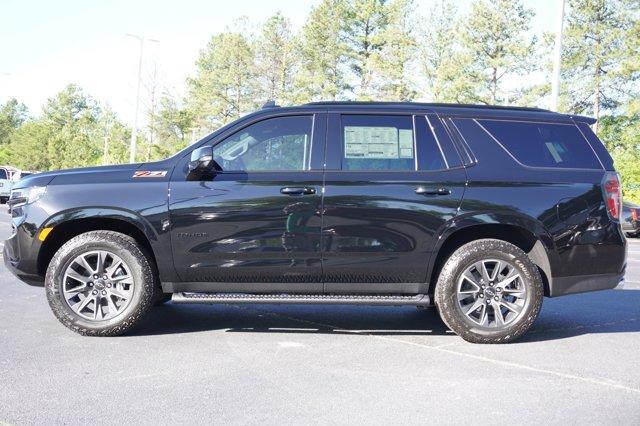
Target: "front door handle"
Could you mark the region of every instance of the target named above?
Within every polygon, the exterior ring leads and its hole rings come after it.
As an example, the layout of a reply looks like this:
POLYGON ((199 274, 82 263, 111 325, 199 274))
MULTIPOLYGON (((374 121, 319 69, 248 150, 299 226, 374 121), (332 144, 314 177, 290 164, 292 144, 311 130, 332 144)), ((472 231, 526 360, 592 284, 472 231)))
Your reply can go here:
POLYGON ((415 189, 415 193, 421 195, 449 195, 451 194, 451 190, 447 188, 433 188, 420 186, 415 189))
POLYGON ((316 189, 311 187, 284 187, 280 189, 280 193, 287 195, 311 195, 316 194, 316 189))

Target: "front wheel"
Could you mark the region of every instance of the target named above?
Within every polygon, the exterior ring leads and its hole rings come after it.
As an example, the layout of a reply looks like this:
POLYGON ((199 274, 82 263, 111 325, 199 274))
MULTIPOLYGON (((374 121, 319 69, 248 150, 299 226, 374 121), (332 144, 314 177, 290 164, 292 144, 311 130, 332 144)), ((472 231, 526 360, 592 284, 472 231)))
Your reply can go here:
POLYGON ((435 291, 435 301, 441 316, 447 326, 465 340, 475 343, 505 343, 513 341, 529 330, 540 312, 544 291, 542 279, 536 266, 522 250, 514 245, 504 241, 492 239, 482 239, 465 244, 453 253, 446 262, 440 274, 435 291))
POLYGON ((92 231, 77 236, 69 240, 56 252, 49 265, 46 276, 46 292, 48 301, 53 312, 60 322, 72 330, 83 335, 110 336, 122 334, 135 325, 152 304, 156 280, 151 264, 136 242, 131 237, 112 231, 92 231))

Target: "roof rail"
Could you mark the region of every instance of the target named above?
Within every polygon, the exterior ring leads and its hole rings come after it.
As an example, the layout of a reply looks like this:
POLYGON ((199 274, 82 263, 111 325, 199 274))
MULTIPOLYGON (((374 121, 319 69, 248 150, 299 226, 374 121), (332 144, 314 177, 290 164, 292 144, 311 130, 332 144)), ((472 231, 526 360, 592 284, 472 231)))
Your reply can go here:
POLYGON ((305 105, 362 105, 401 106, 412 105, 424 107, 468 108, 486 109, 507 110, 535 111, 540 112, 552 112, 552 111, 545 109, 534 107, 507 106, 497 105, 473 104, 436 103, 401 102, 380 102, 358 101, 321 101, 308 103, 305 105))

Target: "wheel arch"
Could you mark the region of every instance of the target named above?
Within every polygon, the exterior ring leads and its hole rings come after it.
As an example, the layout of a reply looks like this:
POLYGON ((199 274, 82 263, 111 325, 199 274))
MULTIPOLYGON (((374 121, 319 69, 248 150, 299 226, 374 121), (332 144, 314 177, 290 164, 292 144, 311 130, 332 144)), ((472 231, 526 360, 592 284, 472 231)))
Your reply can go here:
POLYGON ((463 245, 474 240, 490 238, 506 241, 522 249, 539 269, 544 283, 544 293, 548 297, 552 283, 552 275, 549 254, 551 239, 544 234, 532 232, 530 227, 526 227, 521 224, 507 223, 477 223, 477 221, 463 221, 459 222, 440 238, 440 242, 435 251, 437 254, 431 263, 430 273, 428 277, 429 293, 433 294, 439 274, 446 261, 454 251, 463 245))
POLYGON ((158 272, 157 262, 153 242, 157 241, 157 236, 150 225, 140 217, 131 212, 116 210, 94 209, 67 211, 56 215, 48 219, 41 228, 52 227, 51 231, 41 245, 38 255, 37 264, 38 273, 43 277, 53 256, 60 247, 71 238, 86 232, 98 230, 106 230, 119 232, 134 238, 151 261, 156 273, 158 272))

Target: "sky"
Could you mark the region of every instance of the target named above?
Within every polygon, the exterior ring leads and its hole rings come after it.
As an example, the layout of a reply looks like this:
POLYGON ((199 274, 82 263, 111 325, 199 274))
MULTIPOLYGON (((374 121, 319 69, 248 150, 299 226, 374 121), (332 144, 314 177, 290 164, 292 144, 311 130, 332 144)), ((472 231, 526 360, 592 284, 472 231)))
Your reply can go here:
MULTIPOLYGON (((133 120, 139 49, 139 42, 125 34, 136 34, 158 41, 144 43, 143 81, 150 82, 153 74, 159 87, 179 97, 185 92, 185 79, 193 73, 198 54, 212 36, 233 24, 237 18, 246 16, 252 24, 259 24, 278 11, 290 18, 295 29, 302 26, 312 6, 318 4, 319 0, 128 0, 99 1, 95 0, 0 0, 0 104, 13 97, 27 105, 32 115, 38 115, 45 102, 70 83, 78 84, 91 96, 114 109, 121 120, 131 124, 133 120)), ((525 6, 533 9, 536 14, 532 22, 533 32, 539 34, 554 30, 554 18, 559 0, 524 0, 525 6)), ((435 0, 415 0, 418 13, 425 16, 435 0)), ((463 12, 471 4, 471 0, 456 0, 463 12)), ((143 96, 143 107, 149 97, 143 96)))

